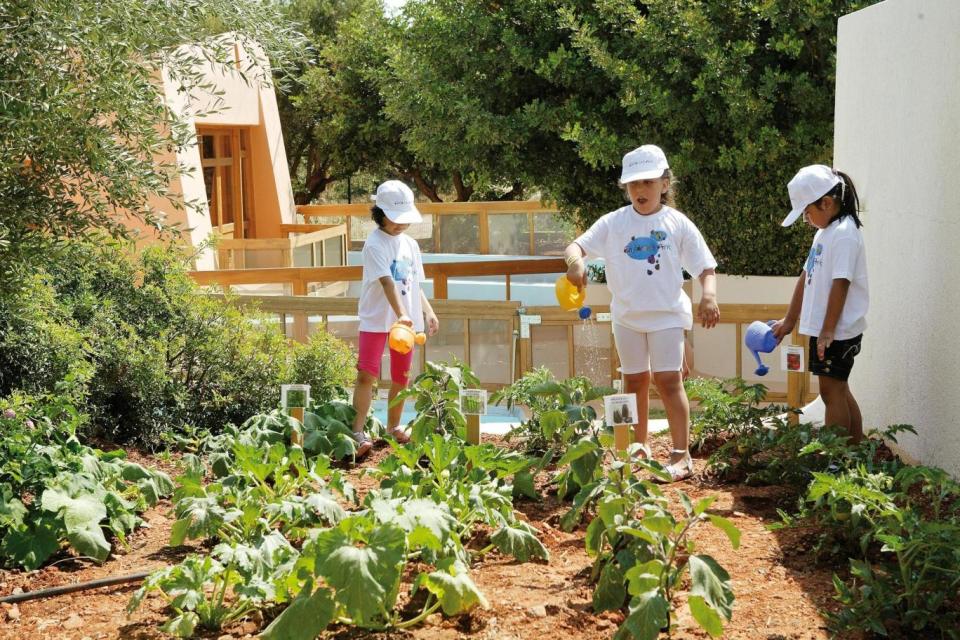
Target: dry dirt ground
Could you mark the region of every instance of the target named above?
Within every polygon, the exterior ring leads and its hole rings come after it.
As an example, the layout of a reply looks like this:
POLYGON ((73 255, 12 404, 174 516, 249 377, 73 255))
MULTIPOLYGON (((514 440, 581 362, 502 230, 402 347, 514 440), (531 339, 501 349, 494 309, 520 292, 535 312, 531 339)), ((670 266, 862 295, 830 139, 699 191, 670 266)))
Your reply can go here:
MULTIPOLYGON (((711 511, 730 519, 742 532, 740 549, 734 551, 724 533, 704 525, 693 533, 700 552, 712 554, 730 573, 736 598, 733 620, 727 625, 724 637, 748 640, 825 640, 830 637, 820 612, 833 606, 831 578, 834 568, 816 565, 810 551, 813 532, 797 529, 770 531, 766 525, 778 521, 776 507, 790 507, 794 499, 781 487, 712 486, 695 479, 675 485, 695 498, 717 496, 711 511)), ((489 601, 491 608, 448 619, 433 614, 422 627, 403 633, 369 633, 357 629, 332 627, 321 637, 330 639, 383 638, 509 640, 519 639, 584 640, 612 638, 623 617, 617 611, 597 615, 591 611, 590 559, 584 551, 584 529, 567 534, 558 528, 559 519, 568 508, 549 495, 541 502, 519 501, 516 506, 526 520, 542 532, 541 538, 551 553, 551 562, 520 563, 492 552, 474 566, 474 579, 489 601)), ((165 617, 163 600, 151 597, 129 618, 124 609, 137 585, 122 585, 21 603, 0 609, 0 639, 48 640, 155 639, 167 637, 158 630, 165 617)), ((166 546, 172 523, 170 502, 163 502, 143 515, 148 526, 129 536, 127 549, 118 548, 107 562, 100 566, 65 556, 55 564, 34 572, 0 571, 0 595, 8 595, 18 588, 26 591, 154 569, 179 560, 196 548, 188 546, 172 549, 166 546)), ((265 621, 254 619, 203 637, 218 640, 253 638, 265 621)), ((677 603, 678 625, 674 639, 707 638, 688 614, 681 595, 677 603)), ((380 444, 363 466, 373 466, 390 452, 380 444)), ((172 463, 135 455, 141 461, 175 472, 172 463)), ((655 441, 654 452, 659 459, 666 459, 668 446, 664 441, 655 441)), ((366 477, 356 479, 359 490, 369 489, 372 481, 366 477)), ((705 461, 696 460, 698 472, 705 461)))

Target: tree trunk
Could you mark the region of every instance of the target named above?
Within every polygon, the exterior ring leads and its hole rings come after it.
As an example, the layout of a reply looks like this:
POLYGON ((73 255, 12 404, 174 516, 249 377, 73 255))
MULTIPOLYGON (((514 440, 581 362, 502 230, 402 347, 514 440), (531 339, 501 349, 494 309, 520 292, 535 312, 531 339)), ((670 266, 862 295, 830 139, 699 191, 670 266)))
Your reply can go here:
POLYGON ((399 169, 398 171, 404 178, 413 180, 421 194, 428 198, 432 202, 443 202, 437 191, 436 186, 430 183, 422 174, 421 169, 415 169, 407 170, 399 169))
POLYGON ((468 201, 474 190, 473 188, 465 185, 462 178, 462 174, 458 171, 454 171, 452 175, 454 185, 457 195, 456 201, 461 202, 468 201))
POLYGON ((496 199, 499 201, 517 200, 523 198, 523 193, 524 189, 521 182, 514 182, 510 191, 503 194, 496 199))

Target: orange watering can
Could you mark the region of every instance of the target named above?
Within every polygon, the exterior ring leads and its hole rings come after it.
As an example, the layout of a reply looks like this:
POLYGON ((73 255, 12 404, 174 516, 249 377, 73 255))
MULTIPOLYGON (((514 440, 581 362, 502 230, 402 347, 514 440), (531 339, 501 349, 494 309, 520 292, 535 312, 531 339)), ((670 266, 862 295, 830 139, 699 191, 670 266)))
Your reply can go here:
POLYGON ((586 296, 586 289, 581 290, 564 275, 562 275, 556 280, 555 289, 556 296, 559 306, 563 309, 568 311, 578 309, 582 307, 586 296))
POLYGON ((413 344, 424 345, 427 337, 424 332, 417 333, 408 325, 398 322, 393 324, 390 330, 388 342, 391 349, 403 354, 409 353, 413 348, 413 344))

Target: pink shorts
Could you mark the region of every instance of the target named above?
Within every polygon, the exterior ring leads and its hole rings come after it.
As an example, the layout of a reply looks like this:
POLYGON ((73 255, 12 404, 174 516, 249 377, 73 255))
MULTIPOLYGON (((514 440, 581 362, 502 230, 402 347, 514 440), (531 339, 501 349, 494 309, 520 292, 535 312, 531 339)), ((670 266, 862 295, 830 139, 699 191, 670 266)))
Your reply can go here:
MULTIPOLYGON (((357 365, 357 370, 367 372, 379 378, 383 349, 387 342, 389 334, 388 332, 373 332, 359 331, 359 355, 357 365)), ((391 378, 393 383, 406 386, 409 380, 409 375, 413 359, 415 348, 406 354, 402 354, 390 348, 391 378)))

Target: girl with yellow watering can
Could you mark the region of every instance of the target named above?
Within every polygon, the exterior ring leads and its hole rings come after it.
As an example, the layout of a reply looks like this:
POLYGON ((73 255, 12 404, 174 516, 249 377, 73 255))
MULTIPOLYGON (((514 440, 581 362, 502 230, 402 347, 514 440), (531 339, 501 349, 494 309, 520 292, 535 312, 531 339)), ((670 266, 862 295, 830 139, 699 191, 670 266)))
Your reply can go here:
MULTIPOLYGON (((401 181, 391 180, 380 185, 374 198, 375 204, 371 211, 378 228, 369 235, 362 250, 363 280, 358 306, 359 335, 358 375, 352 403, 356 411, 353 432, 357 445, 356 458, 362 458, 370 452, 373 443, 363 429, 372 400, 373 386, 380 374, 380 365, 384 347, 388 345, 390 350, 391 385, 388 398, 390 402, 408 385, 415 344, 424 344, 425 336, 422 332, 425 324, 430 336, 439 330, 438 319, 419 285, 425 278, 420 250, 417 242, 403 232, 413 223, 423 220, 415 205, 413 192, 401 181)), ((400 443, 409 442, 409 436, 400 425, 403 403, 388 407, 387 433, 400 443)))
POLYGON ((625 383, 624 393, 636 393, 639 416, 634 428, 634 439, 648 459, 652 454, 647 446, 648 394, 651 374, 665 408, 673 442, 669 463, 666 468, 673 480, 684 479, 694 472, 689 450, 689 405, 682 381, 684 350, 684 331, 693 328, 691 300, 682 289, 683 269, 699 278, 704 292, 698 309, 700 320, 706 329, 715 326, 720 318, 716 298, 715 260, 697 227, 682 213, 673 208, 671 173, 663 150, 653 145, 645 145, 624 155, 620 182, 630 200, 630 204, 603 216, 566 248, 567 279, 582 290, 586 285, 585 256, 605 259, 608 286, 612 294, 613 333, 625 383))

